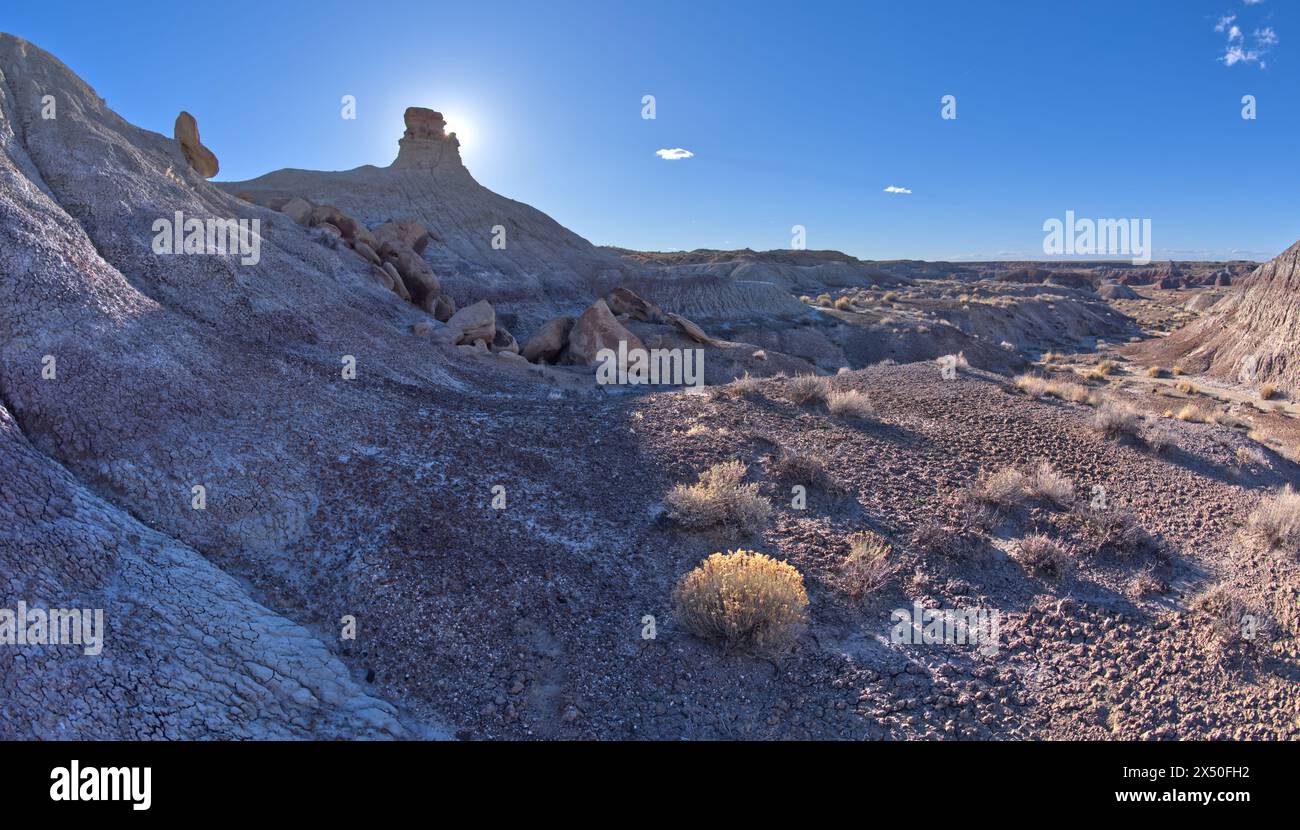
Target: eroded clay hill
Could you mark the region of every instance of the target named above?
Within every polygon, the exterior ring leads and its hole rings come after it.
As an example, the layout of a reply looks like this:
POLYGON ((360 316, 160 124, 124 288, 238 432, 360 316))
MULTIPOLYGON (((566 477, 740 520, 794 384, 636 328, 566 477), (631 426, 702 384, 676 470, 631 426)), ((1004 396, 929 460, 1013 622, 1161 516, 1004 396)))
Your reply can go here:
POLYGON ((1300 246, 1298 242, 1272 260, 1260 266, 1242 281, 1243 290, 1229 294, 1203 318, 1161 340, 1134 346, 1131 352, 1136 359, 1184 364, 1188 371, 1204 372, 1223 379, 1251 386, 1269 384, 1290 394, 1300 391, 1300 246))

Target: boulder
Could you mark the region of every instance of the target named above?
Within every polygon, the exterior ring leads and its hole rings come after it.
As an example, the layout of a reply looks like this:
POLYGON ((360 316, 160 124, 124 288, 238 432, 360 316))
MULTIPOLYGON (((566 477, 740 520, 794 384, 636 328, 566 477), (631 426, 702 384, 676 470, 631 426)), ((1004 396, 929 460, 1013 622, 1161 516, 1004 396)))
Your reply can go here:
POLYGON ((180 144, 185 157, 189 165, 204 178, 211 178, 219 172, 219 164, 215 155, 201 143, 196 121, 188 112, 182 111, 177 117, 174 127, 174 139, 180 144))
POLYGON ((495 331, 494 337, 491 343, 492 352, 510 352, 517 353, 521 350, 516 340, 507 330, 502 327, 498 326, 495 331))
POLYGON ((386 288, 391 291, 395 290, 393 279, 386 270, 380 267, 372 267, 372 274, 378 282, 386 288))
POLYGON ((667 321, 688 337, 696 342, 706 345, 713 345, 715 341, 710 337, 695 323, 675 313, 669 312, 665 314, 667 321))
POLYGON ((353 248, 358 254, 368 261, 375 265, 380 265, 382 262, 378 255, 370 246, 363 242, 359 241, 354 243, 353 248))
POLYGON ((309 224, 314 207, 312 203, 299 197, 295 197, 284 204, 280 210, 298 224, 305 226, 309 224))
POLYGON ((575 318, 567 315, 551 319, 540 327, 527 342, 522 351, 524 358, 533 363, 555 363, 568 342, 569 334, 575 322, 575 318))
POLYGON ((328 223, 339 229, 343 237, 350 242, 355 240, 360 224, 354 219, 333 205, 320 205, 312 209, 309 219, 309 224, 313 226, 328 223))
POLYGON ((581 315, 570 330, 568 339, 569 361, 578 365, 593 366, 597 364, 599 351, 607 348, 617 351, 621 342, 625 342, 628 350, 644 348, 642 342, 616 319, 604 300, 598 300, 581 315))
POLYGON ((401 298, 409 302, 411 300, 411 296, 405 285, 404 281, 399 273, 391 262, 384 262, 382 267, 394 284, 393 289, 401 298))
POLYGON ((459 344, 472 343, 479 339, 490 343, 494 338, 496 329, 494 308, 485 299, 458 311, 449 318, 447 326, 452 335, 452 342, 459 344))
POLYGON ((446 323, 456 312, 456 306, 454 300, 444 294, 440 294, 437 298, 434 309, 432 313, 436 320, 446 323))
POLYGON ((428 228, 416 220, 400 220, 385 223, 374 228, 373 235, 380 243, 389 242, 409 248, 417 254, 422 254, 427 246, 431 238, 428 228))
POLYGON ((401 276, 412 299, 418 305, 422 303, 430 296, 436 297, 441 291, 440 284, 429 265, 421 257, 408 247, 390 242, 382 242, 379 254, 382 260, 393 265, 401 276))
POLYGON ((662 317, 662 313, 658 306, 642 298, 627 288, 620 287, 614 289, 607 298, 607 304, 612 313, 616 315, 627 315, 633 319, 651 323, 659 321, 662 317))

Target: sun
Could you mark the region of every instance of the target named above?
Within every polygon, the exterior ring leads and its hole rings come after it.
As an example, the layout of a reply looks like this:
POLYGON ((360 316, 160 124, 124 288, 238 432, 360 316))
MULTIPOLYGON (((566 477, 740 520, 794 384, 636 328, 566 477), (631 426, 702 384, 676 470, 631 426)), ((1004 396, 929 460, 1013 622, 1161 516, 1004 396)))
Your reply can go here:
POLYGON ((460 113, 454 113, 444 112, 443 114, 446 125, 445 129, 448 134, 455 133, 461 146, 469 145, 473 141, 474 132, 472 124, 460 113))

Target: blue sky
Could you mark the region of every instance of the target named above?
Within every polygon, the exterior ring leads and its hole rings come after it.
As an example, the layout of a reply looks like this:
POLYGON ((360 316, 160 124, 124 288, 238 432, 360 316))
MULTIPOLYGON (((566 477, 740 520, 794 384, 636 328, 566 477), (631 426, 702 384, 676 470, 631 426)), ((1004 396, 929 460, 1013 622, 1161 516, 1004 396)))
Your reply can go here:
POLYGON ((409 104, 439 108, 462 130, 465 163, 484 186, 538 207, 593 242, 653 250, 789 247, 793 224, 806 227, 808 248, 836 248, 864 258, 982 259, 1042 257, 1043 222, 1073 209, 1080 218, 1151 218, 1156 259, 1268 258, 1300 239, 1300 4, 1289 0, 1092 0, 1088 3, 952 0, 838 3, 594 2, 224 2, 206 7, 169 3, 8 0, 0 11, 0 30, 23 36, 62 59, 129 121, 169 135, 177 111, 190 110, 222 164, 221 179, 245 179, 281 167, 336 169, 391 162, 409 104), (654 153, 663 148, 688 148, 694 157, 668 162, 654 153), (343 95, 357 96, 357 120, 339 117, 343 95), (943 95, 957 97, 957 119, 940 118, 943 95), (656 119, 641 118, 643 94, 656 96, 656 119), (1257 98, 1258 118, 1240 117, 1245 94, 1257 98))

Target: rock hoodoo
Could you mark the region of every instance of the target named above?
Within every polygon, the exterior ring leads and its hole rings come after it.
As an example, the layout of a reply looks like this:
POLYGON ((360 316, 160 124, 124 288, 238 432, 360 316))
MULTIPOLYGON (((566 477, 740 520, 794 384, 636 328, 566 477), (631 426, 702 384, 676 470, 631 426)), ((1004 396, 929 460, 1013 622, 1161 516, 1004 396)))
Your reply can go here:
POLYGON ((195 118, 187 112, 183 111, 177 117, 174 128, 174 138, 180 144, 189 165, 205 178, 211 178, 219 172, 219 164, 215 154, 201 143, 195 118))

